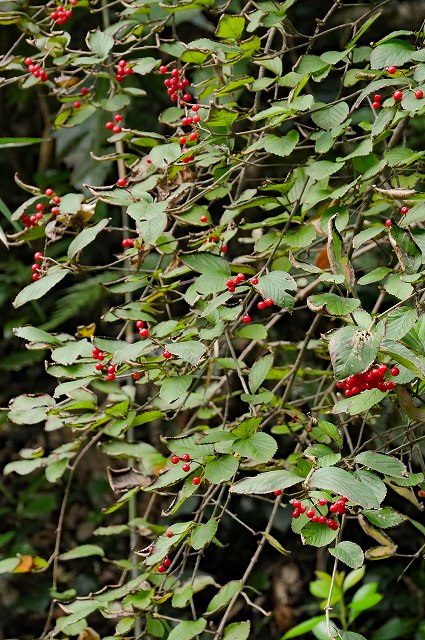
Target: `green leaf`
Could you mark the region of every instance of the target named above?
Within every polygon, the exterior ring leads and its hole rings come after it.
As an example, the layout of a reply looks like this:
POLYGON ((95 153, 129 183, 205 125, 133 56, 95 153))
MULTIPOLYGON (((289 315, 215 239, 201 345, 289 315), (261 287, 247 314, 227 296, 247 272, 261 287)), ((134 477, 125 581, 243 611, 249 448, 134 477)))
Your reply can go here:
POLYGON ((282 308, 292 309, 294 305, 294 297, 287 292, 297 290, 296 282, 288 273, 281 271, 271 271, 271 272, 258 278, 258 283, 254 288, 265 298, 272 298, 275 305, 279 306, 282 308))
POLYGON ((343 275, 345 280, 346 286, 349 291, 354 285, 355 279, 354 270, 348 258, 342 237, 337 228, 336 221, 338 217, 338 212, 329 218, 328 227, 328 231, 327 252, 330 266, 333 274, 343 275))
POLYGON ((185 362, 193 365, 197 364, 200 359, 204 354, 207 348, 201 342, 195 341, 186 341, 179 343, 166 343, 166 349, 171 353, 177 356, 185 362))
POLYGON ((376 282, 381 280, 388 275, 391 271, 388 267, 378 267, 363 276, 358 280, 358 285, 362 286, 376 282))
POLYGON ((282 636, 281 640, 289 640, 296 637, 303 635, 314 629, 317 625, 326 619, 326 615, 319 615, 311 618, 293 627, 286 633, 282 636))
POLYGON ((310 485, 317 488, 331 491, 337 495, 343 495, 349 498, 350 501, 366 508, 376 508, 380 506, 379 502, 375 495, 371 494, 369 490, 360 481, 355 478, 353 474, 337 467, 327 467, 325 468, 317 469, 310 478, 310 485))
POLYGON ((267 376, 273 364, 273 354, 268 354, 255 361, 250 371, 249 376, 249 386, 251 393, 255 393, 261 385, 267 376))
POLYGON ((90 244, 95 240, 97 236, 109 223, 110 219, 103 219, 96 224, 90 227, 86 228, 82 231, 73 239, 68 248, 68 258, 71 260, 84 248, 90 244))
POLYGON ((86 545, 81 545, 61 554, 60 554, 59 558, 64 561, 68 560, 72 560, 82 558, 93 556, 99 556, 104 557, 104 550, 97 545, 85 544, 86 545))
POLYGON ((206 545, 212 541, 217 531, 218 526, 218 522, 215 518, 211 518, 209 521, 193 529, 191 533, 191 545, 193 549, 197 550, 203 549, 206 545))
POLYGON ((401 228, 405 228, 415 223, 421 223, 425 221, 425 202, 422 202, 411 207, 406 215, 402 216, 401 221, 400 219, 399 225, 401 228))
POLYGON ((365 330, 361 330, 353 326, 346 326, 337 330, 333 333, 329 342, 329 351, 332 364, 337 380, 343 380, 351 375, 360 373, 366 371, 373 363, 377 355, 381 341, 381 336, 377 333, 373 334, 365 330))
POLYGON ((16 557, 9 557, 11 558, 6 558, 2 560, 0 560, 0 574, 9 573, 11 573, 20 563, 20 559, 16 557))
POLYGON ((47 332, 32 326, 26 325, 28 326, 17 327, 13 329, 13 332, 17 337, 25 339, 31 342, 34 342, 46 344, 53 346, 60 346, 63 344, 58 338, 47 332))
POLYGON ((225 627, 223 635, 223 640, 248 640, 250 632, 251 623, 248 621, 241 622, 237 622, 233 623, 225 627))
POLYGON ((303 224, 297 229, 289 231, 285 234, 284 241, 288 245, 293 249, 302 248, 309 246, 313 243, 316 238, 316 230, 313 224, 303 224))
POLYGON ((419 269, 423 261, 422 258, 422 252, 409 231, 402 229, 393 223, 389 231, 389 236, 390 242, 400 262, 402 270, 409 274, 416 273, 419 269))
POLYGON ((192 382, 193 378, 191 375, 186 375, 182 376, 175 376, 171 378, 168 378, 162 383, 159 394, 162 399, 168 403, 171 403, 180 398, 183 399, 192 382))
POLYGON ((267 433, 258 432, 246 439, 238 439, 233 445, 233 450, 241 456, 250 459, 263 463, 269 462, 273 457, 277 450, 277 443, 275 439, 267 433))
POLYGON ((46 462, 46 458, 37 458, 39 459, 23 460, 19 460, 6 464, 3 470, 3 474, 7 475, 13 472, 17 473, 19 475, 27 475, 40 468, 45 466, 46 462))
POLYGON ((102 58, 105 58, 114 46, 114 40, 110 34, 97 30, 89 33, 87 40, 87 44, 90 50, 96 55, 102 58))
POLYGON ((51 355, 53 361, 63 365, 73 364, 79 357, 89 346, 88 342, 85 340, 77 340, 68 342, 63 346, 59 347, 53 350, 51 355))
POLYGON ((12 138, 0 138, 0 146, 3 148, 12 148, 17 147, 28 146, 34 144, 40 144, 45 139, 41 138, 21 137, 16 137, 12 138))
POLYGON ((368 510, 362 510, 363 515, 374 525, 381 528, 388 528, 400 525, 404 522, 404 517, 399 513, 390 507, 386 506, 380 509, 368 510))
POLYGON ((323 294, 318 294, 310 296, 307 300, 307 303, 310 309, 316 312, 328 314, 332 316, 344 316, 350 313, 359 307, 361 303, 359 299, 345 298, 332 293, 327 293, 323 294))
POLYGON ((210 615, 224 608, 231 601, 233 597, 243 589, 243 583, 237 580, 233 580, 224 585, 212 599, 209 603, 206 610, 206 614, 210 615))
POLYGON ((329 548, 329 553, 334 557, 341 561, 352 569, 358 569, 364 564, 364 555, 360 546, 355 543, 348 541, 342 541, 333 548, 329 548))
POLYGON ((257 324, 251 324, 244 326, 238 331, 237 336, 245 339, 256 340, 263 340, 267 338, 267 329, 263 325, 257 324))
POLYGON ((18 294, 12 304, 16 309, 30 301, 39 299, 47 293, 67 275, 71 272, 68 269, 57 268, 48 272, 48 273, 37 281, 30 284, 23 288, 18 294))
POLYGON ((371 67, 375 69, 384 69, 385 67, 393 65, 397 67, 403 67, 404 65, 412 60, 412 54, 416 49, 409 43, 403 40, 396 39, 377 46, 372 52, 370 58, 371 67))
POLYGON ((269 153, 282 157, 286 157, 293 152, 299 140, 299 133, 295 129, 290 131, 285 135, 280 137, 272 134, 266 134, 261 140, 261 148, 265 149, 269 153))
POLYGON ((181 622, 172 630, 168 636, 168 640, 190 640, 204 631, 207 622, 203 617, 195 621, 187 621, 181 622))
POLYGON ((146 244, 154 245, 156 241, 165 229, 167 222, 167 216, 165 212, 167 205, 166 201, 152 203, 146 202, 140 202, 130 205, 127 210, 129 215, 139 223, 139 226, 143 239, 146 244))
POLYGON ((241 40, 242 36, 245 26, 245 19, 243 16, 227 15, 226 14, 221 16, 215 34, 219 38, 238 42, 241 40))
POLYGON ((339 630, 338 632, 340 640, 368 640, 363 636, 355 632, 345 631, 339 630))
POLYGON ((332 106, 328 106, 324 103, 316 102, 314 111, 311 113, 311 117, 314 123, 319 127, 326 130, 329 130, 345 121, 349 114, 349 105, 345 102, 340 102, 332 106))
POLYGON ((310 165, 305 168, 306 174, 311 178, 315 180, 321 180, 330 176, 336 173, 343 167, 343 163, 337 163, 325 160, 314 162, 310 165))
POLYGON ((406 368, 420 378, 425 377, 425 363, 423 359, 418 357, 408 348, 398 342, 390 340, 385 340, 382 344, 381 349, 384 353, 389 355, 394 360, 406 368))
POLYGON ((218 484, 230 480, 236 472, 238 468, 238 461, 233 455, 224 455, 217 459, 207 462, 204 474, 206 479, 213 484, 218 484))
POLYGON ((291 472, 283 470, 277 470, 260 473, 255 476, 249 477, 239 481, 232 485, 230 492, 238 494, 262 494, 271 493, 280 489, 282 490, 303 482, 304 478, 291 472))
POLYGON ((368 491, 376 497, 378 503, 380 504, 385 498, 387 491, 386 485, 384 483, 374 472, 363 469, 357 469, 354 475, 368 491))
POLYGON ((206 252, 202 253, 198 253, 190 254, 182 256, 183 261, 193 270, 202 274, 210 275, 211 274, 220 274, 225 279, 229 278, 230 274, 230 267, 227 261, 220 257, 206 252))
POLYGON ((382 454, 371 451, 366 451, 359 454, 354 458, 354 462, 364 465, 385 475, 396 477, 401 477, 405 476, 407 470, 404 464, 394 457, 386 454, 382 454))
POLYGON ((141 75, 145 75, 149 73, 155 69, 160 65, 160 60, 150 57, 140 58, 135 65, 132 66, 132 70, 136 73, 141 75))
POLYGON ((336 537, 338 532, 323 526, 319 524, 308 522, 302 529, 301 533, 303 544, 308 544, 312 546, 318 547, 325 546, 329 545, 336 537))
POLYGON ((386 396, 386 392, 382 392, 378 389, 372 389, 370 390, 366 390, 355 396, 350 398, 346 398, 336 403, 332 410, 332 413, 337 414, 342 413, 346 413, 350 415, 357 415, 365 412, 378 403, 386 396))
POLYGON ((332 466, 338 462, 341 458, 341 454, 333 452, 328 446, 321 444, 316 444, 306 448, 303 454, 307 457, 313 457, 317 459, 317 465, 320 467, 332 466))

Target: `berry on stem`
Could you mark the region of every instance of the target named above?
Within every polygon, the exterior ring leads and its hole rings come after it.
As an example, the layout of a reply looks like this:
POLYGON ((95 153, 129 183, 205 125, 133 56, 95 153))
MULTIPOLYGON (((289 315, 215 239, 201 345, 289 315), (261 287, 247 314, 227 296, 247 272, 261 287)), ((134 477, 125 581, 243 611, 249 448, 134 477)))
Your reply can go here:
POLYGON ((124 178, 119 178, 116 183, 118 187, 125 187, 127 183, 127 180, 124 178))
POLYGON ((393 97, 395 101, 400 101, 402 99, 403 95, 402 91, 398 90, 396 90, 393 95, 393 97))
POLYGON ((395 66, 388 66, 387 68, 387 72, 391 75, 395 74, 397 70, 395 66))
POLYGON ((395 377, 399 375, 400 372, 398 367, 392 367, 390 371, 390 374, 395 377))
POLYGON ((172 465, 173 464, 178 464, 178 463, 180 460, 179 456, 175 455, 174 454, 171 458, 172 465))
POLYGON ((423 91, 420 89, 419 89, 415 91, 414 94, 417 99, 422 99, 424 95, 423 91))
POLYGON ((133 379, 136 381, 140 380, 142 376, 141 372, 137 371, 133 373, 133 379))
POLYGON ((247 314, 242 317, 242 322, 245 324, 247 324, 251 322, 251 317, 247 314))
POLYGON ((406 215, 408 213, 409 209, 407 206, 402 206, 400 210, 401 214, 406 215))
POLYGON ((190 455, 187 453, 186 453, 182 455, 182 460, 185 462, 189 462, 191 459, 190 455))
POLYGON ((391 228, 392 224, 392 221, 389 219, 388 218, 385 222, 385 226, 389 228, 391 228))
POLYGON ((195 476, 192 481, 193 484, 195 485, 199 485, 201 481, 201 478, 197 476, 195 476))
POLYGON ((266 305, 265 301, 259 301, 257 304, 257 308, 260 310, 264 310, 266 306, 266 305))
POLYGON ((188 464, 184 464, 182 465, 182 469, 185 473, 186 472, 190 471, 190 465, 188 464))
POLYGON ((162 355, 166 359, 170 359, 172 356, 172 354, 167 350, 165 350, 162 355))

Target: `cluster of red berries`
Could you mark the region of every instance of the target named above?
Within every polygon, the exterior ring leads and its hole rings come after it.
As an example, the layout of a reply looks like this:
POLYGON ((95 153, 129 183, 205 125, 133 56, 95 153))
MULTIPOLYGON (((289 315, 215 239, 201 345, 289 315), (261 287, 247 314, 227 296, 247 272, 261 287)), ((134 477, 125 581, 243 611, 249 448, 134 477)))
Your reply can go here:
MULTIPOLYGON (((35 207, 35 213, 29 216, 23 212, 19 218, 26 228, 37 227, 39 223, 43 218, 45 206, 43 203, 37 203, 35 207)), ((56 215, 59 213, 59 209, 56 205, 60 204, 60 197, 54 194, 53 188, 46 188, 45 195, 51 198, 49 205, 53 205, 50 210, 51 215, 56 215)))
MULTIPOLYGON (((215 234, 213 234, 203 240, 203 244, 215 243, 220 242, 221 238, 215 234)), ((227 245, 223 244, 222 243, 221 250, 222 253, 226 253, 228 249, 227 245)), ((201 222, 205 222, 207 221, 207 217, 205 216, 201 216, 200 219, 201 222)))
POLYGON ((136 323, 136 328, 138 329, 139 335, 139 336, 143 338, 147 338, 149 335, 149 331, 147 327, 145 327, 145 322, 142 320, 138 320, 136 323))
POLYGON ((372 105, 375 110, 379 109, 381 106, 382 98, 381 94, 375 94, 373 98, 373 102, 372 105))
MULTIPOLYGON (((103 363, 106 354, 98 349, 97 347, 94 347, 92 351, 92 356, 94 359, 99 361, 95 366, 96 371, 102 372, 104 366, 103 363)), ((107 366, 107 379, 111 381, 115 380, 116 376, 116 366, 111 364, 107 366)))
POLYGON ((40 271, 40 265, 37 263, 43 260, 43 254, 40 252, 36 252, 34 255, 34 263, 31 267, 32 273, 32 279, 35 281, 39 280, 41 276, 40 271))
MULTIPOLYGON (((316 513, 315 509, 311 506, 307 509, 300 500, 294 499, 291 503, 293 507, 292 518, 298 519, 303 512, 310 519, 312 523, 324 525, 333 530, 337 530, 339 527, 339 523, 328 515, 325 515, 321 513, 316 513)), ((347 509, 346 507, 347 497, 342 496, 329 506, 329 510, 330 514, 337 515, 337 514, 342 515, 346 513, 347 509)), ((327 505, 328 501, 325 497, 319 499, 316 507, 323 507, 327 505)))
MULTIPOLYGON (((403 94, 401 90, 397 90, 393 93, 393 97, 396 102, 401 101, 403 97, 403 94)), ((424 92, 420 89, 418 89, 414 91, 415 98, 418 99, 422 99, 424 96, 424 92)))
POLYGON ((118 123, 122 123, 123 117, 121 114, 117 114, 113 117, 115 122, 111 121, 109 121, 105 124, 105 128, 112 131, 114 133, 120 133, 122 130, 122 126, 118 123))
POLYGON ((157 570, 159 574, 160 573, 165 573, 170 566, 171 564, 171 560, 167 557, 166 556, 160 565, 159 565, 157 570))
MULTIPOLYGON (((373 97, 373 101, 372 106, 374 110, 379 109, 382 105, 382 98, 381 94, 375 94, 373 97)), ((400 102, 403 98, 403 92, 400 90, 395 90, 393 94, 393 98, 395 102, 400 102)), ((424 93, 422 89, 414 89, 414 94, 417 99, 421 99, 424 97, 424 93)), ((386 70, 390 75, 394 75, 398 69, 394 66, 388 66, 386 70)), ((390 224, 386 226, 391 226, 390 224)))
MULTIPOLYGON (((193 100, 192 95, 186 91, 190 81, 184 77, 184 72, 175 68, 171 70, 171 78, 164 79, 164 84, 167 88, 167 92, 172 102, 178 102, 181 107, 185 107, 185 115, 181 121, 182 127, 191 126, 200 122, 199 105, 193 104, 190 108, 194 115, 189 115, 189 103, 193 100)), ((198 131, 192 128, 191 133, 180 136, 179 141, 182 148, 182 154, 188 153, 190 149, 187 145, 196 142, 198 138, 198 131)), ((182 163, 188 163, 194 160, 194 154, 189 154, 182 159, 182 163)), ((161 65, 159 70, 162 75, 170 72, 165 65, 161 65)))
MULTIPOLYGON (((72 8, 66 9, 61 5, 58 5, 56 9, 50 13, 50 18, 55 22, 59 24, 64 24, 72 15, 72 8)), ((71 5, 75 6, 78 2, 78 0, 69 0, 71 5)))
POLYGON ((137 242, 137 238, 124 238, 121 243, 123 248, 125 248, 134 247, 135 246, 137 242))
MULTIPOLYGON (((400 213, 403 215, 405 215, 409 212, 409 208, 406 206, 402 206, 400 209, 400 213)), ((392 224, 392 220, 391 219, 387 219, 385 222, 385 226, 389 228, 391 228, 392 224)))
POLYGON ((132 68, 128 65, 126 60, 122 59, 121 59, 116 66, 116 74, 115 78, 117 82, 121 82, 124 76, 127 76, 132 74, 133 72, 132 68))
POLYGON ((47 73, 44 68, 41 68, 41 65, 37 63, 34 64, 32 58, 28 57, 25 60, 25 65, 27 66, 28 70, 34 77, 40 79, 42 83, 47 81, 48 77, 47 73))
MULTIPOLYGON (((357 395, 363 391, 376 388, 383 392, 394 389, 395 385, 392 381, 385 380, 384 377, 388 370, 388 365, 382 364, 376 368, 372 368, 362 373, 353 375, 342 381, 336 383, 336 387, 339 389, 344 389, 344 395, 347 397, 351 397, 357 395)), ((390 369, 390 374, 394 377, 399 376, 399 369, 395 366, 390 369)))
MULTIPOLYGON (((171 72, 171 78, 164 79, 164 84, 167 88, 167 92, 172 102, 179 102, 180 106, 184 106, 184 104, 192 100, 192 96, 187 91, 187 87, 190 85, 189 80, 184 77, 184 72, 174 68, 171 72)), ((161 65, 159 69, 161 74, 167 74, 169 71, 165 65, 161 65)))
MULTIPOLYGON (((190 466, 189 462, 191 461, 190 454, 186 453, 181 456, 181 460, 185 463, 182 465, 182 469, 185 473, 190 471, 190 466)), ((180 457, 176 455, 172 455, 171 460, 172 464, 178 464, 180 461, 180 457)), ((201 481, 201 477, 195 476, 191 482, 195 485, 199 485, 201 481)))

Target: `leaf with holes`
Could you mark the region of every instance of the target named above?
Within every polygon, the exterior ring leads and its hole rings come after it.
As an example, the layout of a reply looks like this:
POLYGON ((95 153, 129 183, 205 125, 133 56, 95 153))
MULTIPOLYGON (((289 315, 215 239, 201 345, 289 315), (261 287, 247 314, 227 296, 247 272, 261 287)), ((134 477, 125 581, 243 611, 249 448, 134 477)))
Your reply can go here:
POLYGON ((329 351, 335 375, 338 381, 346 379, 348 376, 366 371, 373 363, 377 355, 381 341, 381 335, 378 333, 373 334, 365 330, 359 329, 353 326, 347 326, 339 329, 332 333, 329 343, 329 351))
POLYGON ((272 272, 258 278, 258 284, 254 287, 265 299, 270 298, 273 300, 274 304, 282 308, 292 309, 294 305, 294 297, 287 292, 290 291, 296 291, 297 287, 296 283, 292 277, 287 273, 282 271, 270 271, 272 272))

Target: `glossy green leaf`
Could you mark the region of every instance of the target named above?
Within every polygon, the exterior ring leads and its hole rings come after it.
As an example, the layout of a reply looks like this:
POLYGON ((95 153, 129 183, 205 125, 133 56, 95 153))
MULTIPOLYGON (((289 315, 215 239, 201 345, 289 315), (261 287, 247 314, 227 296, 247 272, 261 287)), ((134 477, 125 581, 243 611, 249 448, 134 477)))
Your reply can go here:
POLYGON ((47 293, 70 273, 68 269, 57 268, 48 272, 48 273, 37 281, 30 284, 23 288, 18 294, 13 302, 13 306, 17 308, 32 300, 36 300, 42 297, 47 293))
POLYGON ((366 508, 376 508, 380 506, 379 502, 375 496, 368 491, 367 487, 363 486, 361 482, 355 478, 353 474, 337 467, 328 467, 317 469, 310 478, 310 485, 317 488, 334 492, 337 495, 343 495, 349 498, 350 501, 366 508))
POLYGON ((364 564, 364 555, 360 546, 355 543, 348 541, 342 541, 332 548, 329 548, 329 553, 336 558, 353 569, 358 569, 364 564))
POLYGON ((218 523, 215 518, 211 518, 209 521, 193 529, 191 533, 191 545, 193 549, 198 550, 203 549, 206 545, 212 541, 217 531, 218 527, 218 523))
POLYGON ((277 490, 291 487, 302 482, 304 478, 288 471, 281 470, 264 472, 251 477, 245 478, 233 484, 230 490, 232 493, 243 494, 262 494, 271 493, 277 490))

